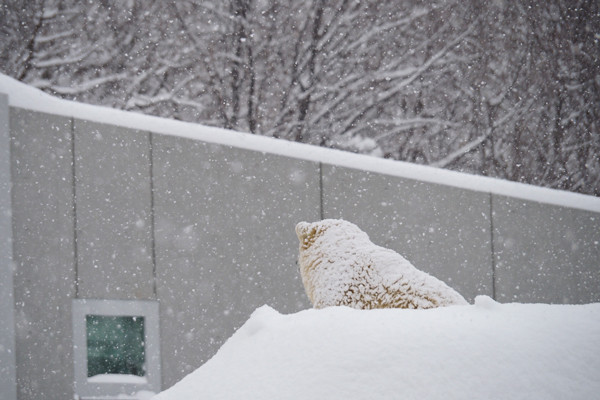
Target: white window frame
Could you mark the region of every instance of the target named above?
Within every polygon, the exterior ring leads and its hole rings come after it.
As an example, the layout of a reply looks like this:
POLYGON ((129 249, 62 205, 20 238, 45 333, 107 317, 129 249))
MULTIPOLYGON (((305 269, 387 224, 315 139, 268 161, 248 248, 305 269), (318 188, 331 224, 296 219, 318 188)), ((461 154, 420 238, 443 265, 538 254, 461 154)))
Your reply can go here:
POLYGON ((74 370, 75 398, 85 399, 104 398, 133 396, 140 391, 160 392, 161 383, 159 321, 159 304, 155 301, 121 300, 77 299, 73 301, 72 314, 73 318, 74 370), (146 378, 144 383, 121 382, 92 382, 88 381, 86 315, 144 317, 144 333, 146 378))

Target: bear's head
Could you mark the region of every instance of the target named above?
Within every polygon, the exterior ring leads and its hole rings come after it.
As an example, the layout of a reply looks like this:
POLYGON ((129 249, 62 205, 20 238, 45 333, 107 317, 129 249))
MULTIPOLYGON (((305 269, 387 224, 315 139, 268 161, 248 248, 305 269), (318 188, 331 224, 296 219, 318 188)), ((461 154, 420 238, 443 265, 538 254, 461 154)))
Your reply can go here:
POLYGON ((338 219, 326 219, 310 223, 306 222, 299 222, 295 228, 299 243, 299 250, 298 265, 300 273, 306 292, 314 307, 319 309, 326 304, 321 302, 324 292, 328 292, 329 288, 322 282, 330 280, 337 281, 340 274, 346 273, 348 268, 351 264, 348 260, 355 251, 356 247, 369 242, 368 236, 355 225, 347 221, 338 219))
POLYGON ((368 236, 363 232, 354 224, 344 220, 338 219, 325 219, 314 223, 302 222, 298 223, 295 228, 297 236, 300 242, 300 249, 303 250, 309 249, 318 239, 326 239, 334 241, 343 241, 354 240, 358 238, 361 240, 368 240, 368 236))

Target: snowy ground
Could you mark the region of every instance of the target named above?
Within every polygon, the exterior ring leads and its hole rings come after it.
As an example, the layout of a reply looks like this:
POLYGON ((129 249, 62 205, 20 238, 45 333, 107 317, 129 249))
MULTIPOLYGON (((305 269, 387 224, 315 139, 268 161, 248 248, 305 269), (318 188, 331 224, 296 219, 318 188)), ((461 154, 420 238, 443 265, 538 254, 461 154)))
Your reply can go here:
POLYGON ((388 309, 363 311, 340 307, 304 311, 290 315, 282 315, 267 306, 257 309, 248 321, 223 346, 211 360, 168 390, 156 396, 154 400, 235 399, 506 399, 597 399, 600 388, 600 304, 578 305, 500 304, 484 296, 479 296, 473 305, 421 310, 388 309))

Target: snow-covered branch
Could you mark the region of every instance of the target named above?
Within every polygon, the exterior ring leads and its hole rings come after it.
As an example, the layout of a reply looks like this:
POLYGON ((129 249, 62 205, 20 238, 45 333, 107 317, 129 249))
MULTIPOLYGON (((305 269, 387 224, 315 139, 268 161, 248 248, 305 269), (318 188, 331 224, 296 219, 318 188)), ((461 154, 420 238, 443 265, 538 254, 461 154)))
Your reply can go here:
POLYGON ((108 83, 127 78, 127 74, 121 73, 122 74, 117 74, 88 80, 80 83, 75 86, 71 87, 62 86, 51 84, 46 83, 46 86, 37 86, 41 89, 51 90, 53 92, 63 95, 74 95, 90 91, 108 83))

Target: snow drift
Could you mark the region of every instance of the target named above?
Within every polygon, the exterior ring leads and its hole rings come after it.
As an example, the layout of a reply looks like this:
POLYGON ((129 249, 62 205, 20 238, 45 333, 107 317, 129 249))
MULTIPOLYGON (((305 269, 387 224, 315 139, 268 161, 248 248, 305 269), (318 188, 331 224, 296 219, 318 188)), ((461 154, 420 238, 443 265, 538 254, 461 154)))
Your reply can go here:
POLYGON ((474 305, 448 307, 425 310, 392 309, 358 310, 342 307, 306 310, 292 315, 282 315, 267 306, 257 309, 250 318, 222 347, 212 359, 171 388, 155 396, 154 400, 235 399, 436 399, 588 399, 596 397, 600 391, 600 304, 578 305, 500 304, 485 296, 476 297, 474 305))

